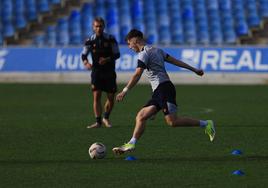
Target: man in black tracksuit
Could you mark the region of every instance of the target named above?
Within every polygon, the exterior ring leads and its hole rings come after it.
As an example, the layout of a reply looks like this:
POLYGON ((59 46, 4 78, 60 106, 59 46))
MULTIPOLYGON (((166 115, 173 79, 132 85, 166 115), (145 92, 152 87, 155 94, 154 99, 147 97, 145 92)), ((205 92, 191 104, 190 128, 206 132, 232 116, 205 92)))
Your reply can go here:
POLYGON ((103 121, 105 126, 110 128, 111 124, 109 118, 111 112, 114 104, 114 97, 117 90, 116 77, 115 66, 115 62, 120 56, 118 44, 116 40, 113 36, 108 34, 104 32, 105 23, 103 19, 98 17, 93 20, 93 27, 94 33, 85 43, 84 48, 82 54, 82 59, 85 66, 88 70, 92 70, 91 75, 91 80, 93 96, 93 107, 96 119, 96 122, 91 125, 87 126, 87 128, 96 128, 101 127, 103 121), (102 112, 101 99, 102 91, 107 92, 107 99, 104 106, 104 116, 102 120, 102 112), (91 52, 92 62, 89 62, 87 56, 91 52))

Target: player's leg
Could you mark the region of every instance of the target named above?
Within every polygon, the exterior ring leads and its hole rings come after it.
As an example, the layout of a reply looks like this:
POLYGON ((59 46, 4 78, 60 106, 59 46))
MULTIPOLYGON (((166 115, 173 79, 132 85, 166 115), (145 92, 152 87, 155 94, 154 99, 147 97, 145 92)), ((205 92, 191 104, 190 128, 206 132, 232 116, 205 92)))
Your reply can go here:
POLYGON ((191 126, 191 127, 195 126, 199 126, 199 120, 194 119, 185 117, 178 117, 176 114, 172 113, 174 114, 169 114, 165 115, 165 117, 166 123, 172 127, 184 127, 191 126))
POLYGON ((121 154, 126 152, 133 151, 135 148, 136 141, 141 137, 145 129, 146 121, 152 116, 158 112, 158 110, 156 106, 152 105, 151 106, 147 106, 142 108, 138 113, 136 117, 136 122, 132 137, 130 141, 122 146, 113 148, 113 152, 116 154, 121 154))
POLYGON ((101 98, 102 92, 99 90, 95 90, 91 91, 93 92, 93 107, 94 113, 96 120, 96 122, 89 126, 86 127, 88 128, 96 128, 100 127, 102 122, 101 121, 102 108, 101 103, 101 98))
POLYGON ((106 74, 107 77, 103 80, 103 89, 107 94, 107 99, 105 103, 104 110, 104 114, 103 122, 105 126, 109 128, 112 127, 109 118, 110 114, 112 111, 114 104, 115 94, 117 90, 116 78, 116 74, 115 72, 111 72, 106 74))
POLYGON ((136 122, 135 127, 134 129, 132 138, 135 138, 137 140, 140 138, 144 131, 145 127, 146 121, 158 112, 158 110, 156 106, 152 105, 151 106, 143 107, 138 113, 136 117, 136 122))
POLYGON ((166 116, 165 114, 165 119, 168 125, 169 125, 173 127, 196 127, 201 126, 199 127, 205 128, 205 134, 209 135, 210 141, 213 141, 215 137, 216 132, 215 129, 214 124, 212 120, 199 120, 191 118, 183 117, 179 117, 175 114, 167 114, 166 116))
POLYGON ((104 107, 104 115, 103 122, 105 126, 109 128, 112 127, 111 123, 109 119, 110 114, 112 111, 114 105, 114 101, 115 95, 114 93, 107 93, 107 97, 104 107))
POLYGON ((184 117, 180 117, 176 115, 177 110, 176 97, 176 91, 174 85, 170 82, 167 83, 162 85, 160 89, 161 95, 162 96, 161 101, 163 101, 159 104, 163 105, 161 107, 165 116, 165 121, 166 119, 167 124, 173 127, 196 127, 201 126, 199 127, 205 128, 205 133, 209 135, 210 140, 213 141, 216 132, 214 126, 213 121, 209 120, 199 120, 192 118, 184 117))

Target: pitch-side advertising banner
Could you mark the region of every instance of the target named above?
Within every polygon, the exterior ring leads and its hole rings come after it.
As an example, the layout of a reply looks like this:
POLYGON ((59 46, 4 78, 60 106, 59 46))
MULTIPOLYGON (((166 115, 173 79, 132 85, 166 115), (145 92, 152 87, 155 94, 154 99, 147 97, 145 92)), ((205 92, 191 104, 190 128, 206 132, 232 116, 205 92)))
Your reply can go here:
MULTIPOLYGON (((167 53, 190 64, 195 67, 201 68, 208 72, 241 72, 245 73, 250 72, 255 73, 268 72, 268 48, 262 47, 234 47, 226 48, 228 47, 218 48, 179 48, 175 47, 173 48, 161 48, 167 53)), ((82 48, 0 48, 0 72, 61 72, 82 71, 86 71, 80 57, 82 48)), ((117 72, 131 72, 135 70, 137 62, 137 55, 125 46, 121 46, 120 49, 121 55, 120 59, 117 60, 116 65, 117 72)), ((174 72, 187 71, 166 62, 167 71, 174 72)), ((91 59, 89 55, 89 60, 91 59)))

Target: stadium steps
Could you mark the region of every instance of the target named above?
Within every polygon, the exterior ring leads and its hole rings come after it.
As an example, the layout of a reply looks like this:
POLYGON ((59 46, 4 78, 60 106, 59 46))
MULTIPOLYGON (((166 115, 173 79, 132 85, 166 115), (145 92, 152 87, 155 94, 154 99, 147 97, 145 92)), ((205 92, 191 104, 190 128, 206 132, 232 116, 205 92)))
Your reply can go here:
POLYGON ((252 32, 251 30, 252 35, 251 37, 245 38, 241 38, 240 40, 240 44, 253 44, 251 45, 258 44, 263 44, 267 45, 268 43, 268 19, 266 19, 260 24, 262 25, 258 28, 253 28, 252 32))

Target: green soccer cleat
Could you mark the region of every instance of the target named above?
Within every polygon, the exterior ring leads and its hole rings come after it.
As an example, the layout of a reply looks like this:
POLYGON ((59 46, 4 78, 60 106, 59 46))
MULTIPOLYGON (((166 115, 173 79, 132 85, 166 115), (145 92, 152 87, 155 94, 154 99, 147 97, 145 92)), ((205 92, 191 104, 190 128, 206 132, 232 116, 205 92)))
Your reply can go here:
POLYGON ((134 151, 135 147, 135 144, 133 144, 127 143, 119 147, 116 147, 112 149, 115 154, 120 154, 120 155, 124 153, 134 151))
POLYGON ((208 123, 206 127, 205 128, 205 134, 208 134, 209 137, 211 142, 214 140, 216 132, 213 121, 211 120, 207 120, 208 123))

